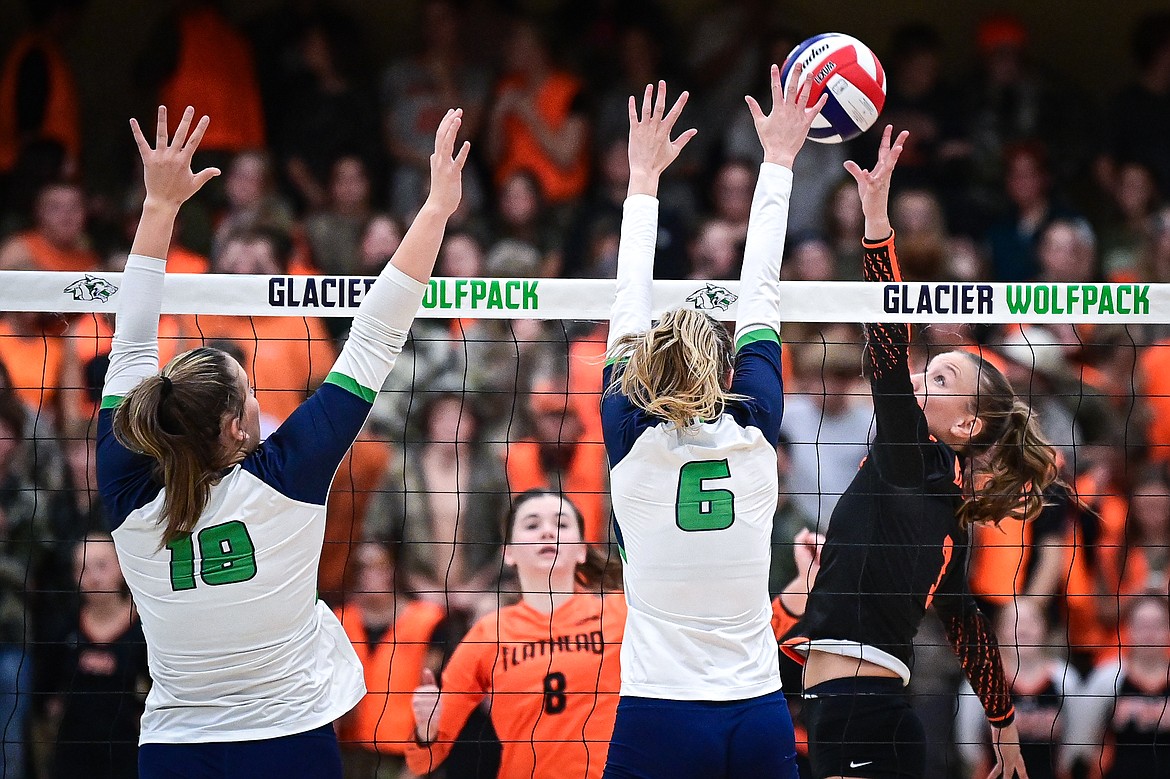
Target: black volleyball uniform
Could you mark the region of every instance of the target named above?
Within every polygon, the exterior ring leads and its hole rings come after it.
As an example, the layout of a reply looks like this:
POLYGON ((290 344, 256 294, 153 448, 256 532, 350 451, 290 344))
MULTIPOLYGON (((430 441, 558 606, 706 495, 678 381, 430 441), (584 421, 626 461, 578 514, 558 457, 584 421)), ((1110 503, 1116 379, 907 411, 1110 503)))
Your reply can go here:
MULTIPOLYGON (((966 675, 993 724, 1002 727, 1012 722, 1013 708, 993 631, 968 591, 966 580, 968 535, 956 519, 961 503, 961 463, 954 450, 930 437, 925 417, 915 398, 908 363, 910 328, 905 324, 867 324, 866 357, 877 427, 867 456, 833 512, 821 558, 821 568, 807 602, 806 612, 781 643, 786 654, 803 663, 810 648, 867 660, 896 672, 907 685, 913 661, 912 641, 929 606, 935 606, 966 675)), ((816 723, 809 721, 814 768, 818 774, 842 773, 849 776, 910 776, 896 766, 925 759, 903 742, 900 750, 850 752, 847 744, 861 736, 848 728, 831 736, 843 740, 833 754, 824 743, 818 750, 816 723)), ((865 280, 892 283, 901 281, 892 236, 884 241, 863 243, 865 280)), ((876 695, 901 692, 896 680, 872 678, 826 683, 835 695, 850 697, 866 694, 867 683, 876 695)), ((874 735, 874 741, 914 739, 922 726, 913 722, 904 729, 888 722, 883 733, 874 735)), ((811 698, 823 697, 820 685, 805 694, 811 698)), ((841 711, 859 711, 855 700, 841 711)))
POLYGON ((1131 777, 1145 777, 1149 779, 1170 779, 1170 685, 1152 693, 1142 689, 1127 679, 1123 679, 1117 692, 1116 701, 1107 726, 1112 745, 1112 757, 1104 779, 1127 779, 1131 777))

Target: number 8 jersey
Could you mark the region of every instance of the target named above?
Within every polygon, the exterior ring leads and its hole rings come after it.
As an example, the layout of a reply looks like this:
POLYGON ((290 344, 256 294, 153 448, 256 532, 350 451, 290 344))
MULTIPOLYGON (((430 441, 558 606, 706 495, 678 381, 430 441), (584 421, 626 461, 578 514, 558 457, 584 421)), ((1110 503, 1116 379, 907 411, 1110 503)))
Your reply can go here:
MULTIPOLYGON (((736 328, 736 354, 731 392, 746 399, 730 404, 719 418, 681 428, 644 412, 620 392, 620 364, 605 367, 602 421, 610 471, 615 535, 623 558, 628 615, 621 657, 622 695, 675 700, 739 701, 780 690, 777 643, 770 627, 768 580, 771 535, 778 490, 776 447, 783 408, 778 283, 791 181, 789 169, 766 163, 761 167, 749 227, 736 328)), ((618 287, 609 339, 649 328, 650 281, 657 216, 657 200, 644 194, 626 200, 619 254, 618 287)))

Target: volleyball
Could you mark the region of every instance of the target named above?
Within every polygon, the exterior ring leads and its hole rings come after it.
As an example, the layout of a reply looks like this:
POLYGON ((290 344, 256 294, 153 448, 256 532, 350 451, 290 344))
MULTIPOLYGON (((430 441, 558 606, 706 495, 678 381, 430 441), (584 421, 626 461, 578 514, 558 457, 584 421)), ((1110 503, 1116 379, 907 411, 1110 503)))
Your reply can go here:
POLYGON ((886 80, 884 70, 874 53, 861 41, 841 33, 825 33, 807 39, 796 47, 785 60, 781 75, 786 90, 796 63, 804 65, 799 86, 808 78, 814 79, 808 102, 814 103, 826 90, 829 96, 824 107, 814 121, 808 133, 809 140, 821 143, 838 143, 855 138, 875 123, 883 107, 886 93, 886 80))

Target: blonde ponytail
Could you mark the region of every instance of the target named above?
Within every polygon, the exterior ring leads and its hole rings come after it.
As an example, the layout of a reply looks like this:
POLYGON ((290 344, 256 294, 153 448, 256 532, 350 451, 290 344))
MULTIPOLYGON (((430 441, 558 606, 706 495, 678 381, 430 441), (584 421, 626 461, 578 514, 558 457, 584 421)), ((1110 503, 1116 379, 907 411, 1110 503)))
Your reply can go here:
POLYGON ((647 332, 623 336, 614 345, 609 354, 610 361, 622 363, 619 389, 635 405, 653 416, 667 420, 682 428, 700 421, 717 419, 729 402, 742 399, 726 390, 726 377, 732 368, 734 351, 730 336, 722 325, 705 313, 691 309, 680 308, 666 312, 655 326, 647 332))

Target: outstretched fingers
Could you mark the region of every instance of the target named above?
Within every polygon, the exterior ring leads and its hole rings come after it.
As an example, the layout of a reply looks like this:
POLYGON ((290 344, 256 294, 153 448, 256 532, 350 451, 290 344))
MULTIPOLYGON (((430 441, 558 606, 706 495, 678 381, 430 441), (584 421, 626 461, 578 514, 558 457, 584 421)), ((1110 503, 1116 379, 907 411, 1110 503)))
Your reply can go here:
POLYGON ((152 151, 142 132, 141 128, 136 119, 131 118, 130 123, 133 137, 138 148, 141 157, 146 158, 152 151))
POLYGON ((647 84, 644 93, 642 105, 641 121, 648 121, 652 116, 653 84, 647 84))
POLYGON ((692 127, 680 135, 672 144, 676 151, 676 154, 682 150, 697 134, 698 130, 692 127))
POLYGON ((175 149, 182 149, 187 136, 194 114, 194 108, 191 106, 187 106, 183 113, 175 133, 169 144, 168 148, 175 149))
MULTIPOLYGON (((663 124, 668 130, 672 129, 679 117, 689 98, 689 93, 683 90, 670 110, 663 119, 663 124)), ((661 82, 662 91, 661 96, 664 100, 665 92, 665 82, 661 82)))
POLYGON ((471 145, 469 141, 464 141, 459 151, 454 160, 456 167, 460 170, 462 170, 469 155, 471 145))
POLYGON ((435 153, 445 159, 451 159, 453 153, 455 140, 461 125, 462 109, 448 109, 440 125, 436 135, 435 153))
POLYGON ((844 162, 844 169, 850 173, 859 184, 866 183, 869 176, 869 171, 862 169, 857 163, 852 160, 848 160, 844 162))
POLYGON ((754 121, 762 121, 765 117, 765 116, 758 102, 750 94, 744 97, 754 121))
POLYGON ((654 118, 662 120, 665 111, 666 89, 666 83, 663 79, 658 82, 657 95, 655 100, 654 113, 654 118))
POLYGON ((197 123, 182 147, 183 151, 189 159, 197 149, 201 141, 210 122, 209 116, 204 115, 197 123))
POLYGON ((158 109, 156 121, 156 140, 155 149, 162 149, 166 147, 168 142, 167 113, 165 105, 160 105, 158 109))
POLYGON ((774 106, 781 102, 804 105, 807 101, 807 94, 806 89, 811 88, 811 80, 802 80, 804 65, 798 62, 794 65, 789 77, 787 88, 783 89, 780 79, 780 71, 779 66, 774 64, 772 68, 773 94, 774 106), (802 92, 805 96, 801 99, 802 92))

